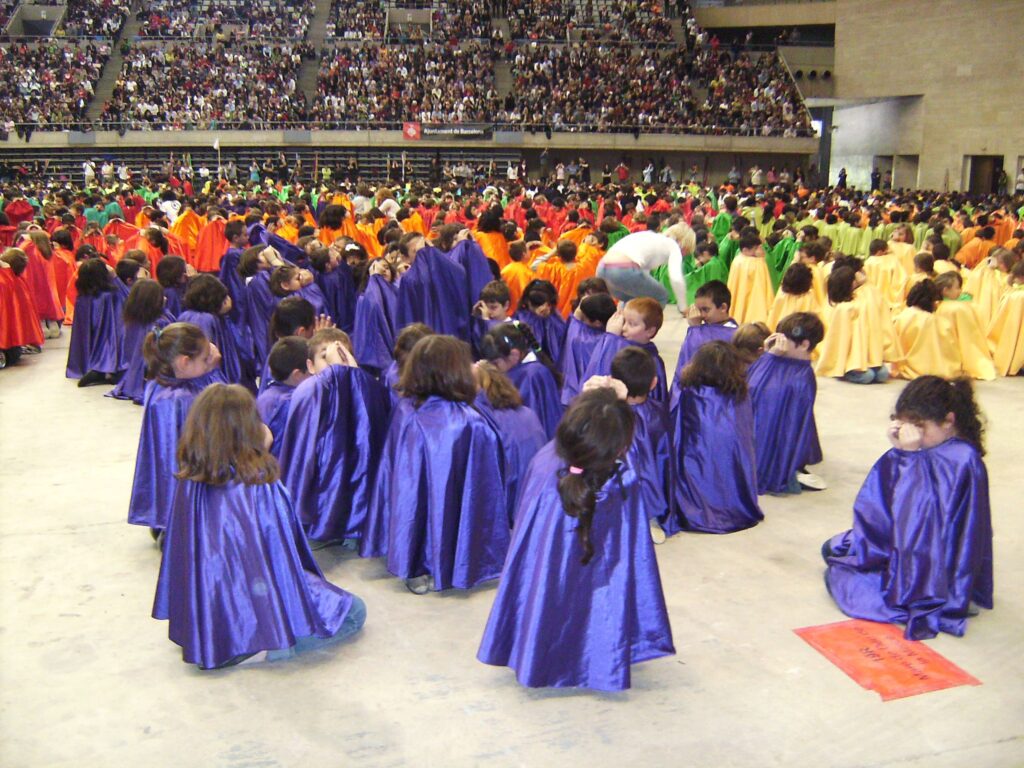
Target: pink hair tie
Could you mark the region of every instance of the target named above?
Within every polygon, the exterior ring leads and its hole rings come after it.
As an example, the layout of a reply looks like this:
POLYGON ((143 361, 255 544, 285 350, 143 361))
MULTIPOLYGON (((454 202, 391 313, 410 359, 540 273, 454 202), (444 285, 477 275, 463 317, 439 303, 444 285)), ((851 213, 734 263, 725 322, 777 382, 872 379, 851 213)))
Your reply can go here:
POLYGON ((584 473, 584 469, 579 467, 574 466, 570 466, 568 469, 569 473, 575 475, 581 475, 584 473))

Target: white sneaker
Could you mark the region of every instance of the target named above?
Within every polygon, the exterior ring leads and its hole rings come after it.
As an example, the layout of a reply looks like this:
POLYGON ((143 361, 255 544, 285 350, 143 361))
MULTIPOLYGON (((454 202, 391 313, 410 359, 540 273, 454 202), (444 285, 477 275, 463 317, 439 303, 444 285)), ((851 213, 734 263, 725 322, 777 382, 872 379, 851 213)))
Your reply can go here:
POLYGON ((815 474, 797 471, 796 478, 798 483, 805 488, 812 490, 824 490, 828 488, 826 481, 821 477, 815 474))
POLYGON ((649 521, 650 529, 650 533, 653 543, 657 545, 663 544, 667 539, 665 532, 663 530, 655 518, 649 521))
POLYGON ((415 595, 425 595, 432 589, 434 585, 432 576, 428 575, 416 577, 405 580, 406 588, 415 595))

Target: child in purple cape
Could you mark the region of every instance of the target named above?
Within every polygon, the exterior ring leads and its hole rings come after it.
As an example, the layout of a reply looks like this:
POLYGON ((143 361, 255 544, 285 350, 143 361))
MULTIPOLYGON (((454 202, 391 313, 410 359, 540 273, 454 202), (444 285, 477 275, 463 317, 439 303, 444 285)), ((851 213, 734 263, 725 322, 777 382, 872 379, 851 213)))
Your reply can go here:
POLYGON ((607 331, 595 348, 585 371, 584 380, 597 376, 610 375, 612 361, 618 351, 631 346, 637 346, 649 354, 655 362, 658 382, 650 397, 654 400, 665 405, 668 394, 668 385, 664 364, 653 341, 664 321, 664 313, 661 303, 650 297, 640 297, 629 300, 608 322, 607 331))
POLYGON ((252 357, 243 347, 228 318, 232 305, 231 297, 223 283, 212 274, 202 274, 192 278, 183 300, 183 310, 178 316, 178 321, 190 323, 199 327, 211 342, 215 344, 222 354, 221 371, 224 378, 228 383, 240 383, 255 394, 256 388, 252 357))
POLYGON ((365 557, 386 557, 388 571, 406 581, 407 588, 415 594, 452 588, 466 589, 499 576, 509 541, 510 504, 506 462, 501 440, 491 420, 472 406, 477 395, 469 344, 449 336, 436 334, 424 337, 416 344, 402 368, 399 388, 407 405, 396 410, 378 466, 376 484, 359 553, 365 557))
POLYGON ((515 322, 502 324, 491 329, 481 340, 481 355, 509 377, 520 393, 524 404, 536 413, 549 437, 553 436, 563 412, 560 396, 561 377, 550 358, 541 348, 527 324, 515 322))
POLYGON ((327 545, 361 538, 388 427, 391 403, 385 388, 370 374, 359 368, 353 355, 349 336, 339 329, 330 328, 317 331, 308 342, 307 370, 312 376, 299 384, 292 395, 281 447, 282 480, 291 494, 298 516, 310 539, 327 545))
POLYGON ((147 378, 151 379, 144 397, 144 408, 128 516, 128 523, 148 526, 155 536, 166 528, 169 511, 177 483, 175 453, 178 439, 188 411, 195 397, 210 383, 223 380, 218 371, 221 360, 220 352, 195 325, 177 322, 147 334, 143 347, 143 354, 147 367, 147 378))
POLYGON ((311 375, 308 369, 308 340, 301 336, 285 336, 276 342, 268 357, 268 383, 258 396, 256 402, 260 417, 270 430, 273 436, 273 441, 270 449, 275 458, 280 459, 281 450, 291 399, 296 387, 311 375))
POLYGON ((625 385, 627 392, 626 402, 632 408, 635 418, 634 438, 629 450, 629 461, 637 473, 644 506, 649 515, 652 540, 657 544, 664 543, 667 534, 675 534, 681 530, 677 517, 670 512, 671 485, 672 445, 670 425, 665 407, 651 397, 658 384, 658 370, 653 358, 647 351, 637 346, 630 346, 620 350, 611 361, 611 376, 625 385))
POLYGON ((66 377, 78 379, 78 387, 117 383, 127 366, 127 354, 125 349, 124 329, 121 320, 123 297, 116 287, 110 269, 102 259, 92 258, 80 263, 75 283, 78 294, 66 369, 66 377))
POLYGON ((559 295, 554 285, 546 280, 536 279, 526 285, 519 303, 519 308, 512 319, 528 325, 540 347, 550 358, 556 366, 560 366, 563 354, 565 339, 568 327, 566 321, 558 311, 559 295))
POLYGON ((561 395, 561 403, 567 406, 581 390, 583 383, 586 379, 585 374, 595 350, 604 339, 607 323, 616 313, 616 302, 607 292, 593 294, 582 299, 570 317, 564 345, 562 363, 563 385, 561 395))
POLYGON ((269 451, 270 434, 260 420, 251 394, 239 385, 214 384, 197 398, 186 422, 176 454, 180 484, 171 511, 152 616, 169 621, 169 638, 181 647, 183 660, 205 670, 286 657, 350 636, 362 627, 367 613, 363 601, 326 581, 311 553, 300 528, 288 494, 278 478, 278 464, 269 451))
POLYGON ((681 393, 678 406, 672 414, 674 476, 673 483, 675 510, 681 514, 683 527, 688 530, 710 533, 729 533, 754 526, 764 518, 757 501, 756 465, 753 416, 742 358, 729 342, 711 341, 701 347, 681 373, 678 381, 681 393))
POLYGON ((823 480, 807 470, 807 466, 821 462, 822 456, 814 414, 816 394, 816 379, 811 363, 811 353, 824 337, 824 325, 815 313, 794 313, 779 321, 776 333, 768 337, 764 344, 765 352, 748 368, 747 377, 754 416, 758 493, 799 493, 802 486, 822 491, 826 486, 823 480))
POLYGON ((872 468, 854 503, 853 528, 830 539, 821 548, 827 565, 825 585, 841 610, 851 617, 905 625, 905 638, 916 640, 932 638, 941 632, 962 636, 978 607, 993 608, 993 555, 987 472, 983 459, 983 427, 969 378, 948 381, 935 376, 923 376, 909 383, 898 398, 888 433, 893 446, 872 468))
POLYGON ((513 539, 478 654, 480 662, 513 669, 520 684, 530 687, 581 687, 612 691, 630 688, 631 665, 675 653, 654 550, 635 469, 624 461, 633 438, 634 417, 630 408, 609 387, 585 391, 572 404, 558 427, 557 437, 540 451, 531 463, 520 492, 513 539))
POLYGON ((670 394, 670 409, 674 411, 678 404, 680 393, 679 379, 682 370, 701 346, 713 340, 731 341, 733 335, 739 326, 730 316, 731 294, 725 283, 715 280, 704 284, 697 289, 694 300, 688 311, 688 327, 680 352, 670 394))
POLYGON ((115 388, 107 395, 117 399, 132 400, 136 405, 141 405, 145 391, 145 363, 142 351, 144 339, 149 333, 158 328, 164 328, 175 320, 165 309, 166 298, 163 290, 157 281, 149 279, 138 279, 132 286, 124 305, 123 312, 125 351, 127 362, 127 369, 115 388))

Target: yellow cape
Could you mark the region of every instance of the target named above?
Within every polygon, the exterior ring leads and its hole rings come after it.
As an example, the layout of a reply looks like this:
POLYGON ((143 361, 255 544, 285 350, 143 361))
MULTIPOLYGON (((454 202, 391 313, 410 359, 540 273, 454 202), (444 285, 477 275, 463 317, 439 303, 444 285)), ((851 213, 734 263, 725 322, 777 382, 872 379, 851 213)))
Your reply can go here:
POLYGON ((926 375, 934 375, 949 379, 956 377, 961 369, 960 356, 954 340, 951 324, 946 317, 937 315, 915 307, 907 307, 894 320, 897 336, 904 353, 903 358, 894 365, 894 374, 900 378, 911 379, 926 375))
POLYGON ((764 258, 747 256, 741 253, 735 257, 729 272, 728 287, 732 296, 731 314, 738 323, 763 322, 767 320, 774 298, 769 270, 764 258))

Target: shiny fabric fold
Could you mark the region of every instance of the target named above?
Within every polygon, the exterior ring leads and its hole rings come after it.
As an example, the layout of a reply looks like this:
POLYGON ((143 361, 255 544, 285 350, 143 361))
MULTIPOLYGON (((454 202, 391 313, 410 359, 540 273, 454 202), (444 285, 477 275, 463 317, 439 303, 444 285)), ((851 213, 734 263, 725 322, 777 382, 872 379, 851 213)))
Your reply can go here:
POLYGON ((127 359, 127 366, 121 379, 112 391, 106 395, 115 399, 130 400, 140 406, 143 401, 147 382, 145 378, 146 366, 142 351, 146 336, 152 331, 158 328, 162 329, 175 320, 166 312, 152 324, 124 323, 124 349, 127 359))
POLYGON ((823 458, 814 413, 817 385, 811 362, 765 353, 748 368, 749 395, 753 411, 758 493, 780 493, 786 491, 799 468, 821 462, 823 458))
POLYGON ((752 527, 764 518, 758 505, 753 413, 749 397, 739 402, 711 387, 683 387, 678 408, 673 414, 674 466, 674 510, 682 516, 683 529, 709 533, 728 533, 752 527))
POLYGON ((583 687, 614 692, 631 687, 631 665, 675 653, 659 572, 635 471, 627 465, 599 492, 590 534, 595 553, 590 563, 583 566, 576 521, 565 513, 558 490, 559 471, 566 468, 551 441, 532 461, 520 494, 513 540, 477 656, 482 663, 512 668, 520 684, 529 687, 583 687))
POLYGON ((270 429, 273 439, 270 451, 275 457, 280 460, 285 428, 287 423, 291 400, 296 388, 289 385, 270 378, 265 388, 261 386, 261 391, 256 400, 257 409, 264 424, 270 429))
POLYGON ((521 309, 514 314, 513 319, 528 325, 541 347, 552 359, 556 367, 561 368, 564 351, 564 346, 568 328, 568 322, 555 312, 545 318, 527 310, 521 309))
POLYGON ((464 306, 468 293, 468 278, 464 269, 440 250, 429 246, 418 251, 412 267, 402 275, 398 285, 397 330, 415 322, 424 323, 440 334, 449 334, 469 343, 469 308, 464 306))
POLYGON ((167 530, 152 616, 169 622, 169 638, 181 647, 183 660, 206 669, 218 667, 240 655, 290 648, 303 637, 329 638, 339 631, 353 601, 350 594, 326 581, 303 536, 286 490, 280 482, 263 485, 228 484, 219 487, 183 480, 176 493, 167 530))
POLYGON ((280 454, 282 478, 294 502, 297 515, 309 538, 318 541, 334 541, 349 538, 361 538, 388 429, 391 401, 386 389, 368 373, 357 368, 333 365, 296 386, 292 396, 282 440, 280 454))
POLYGON ((388 571, 403 579, 429 574, 433 577, 435 590, 466 589, 499 576, 510 539, 506 460, 500 438, 490 420, 469 405, 431 397, 418 407, 403 404, 395 411, 379 467, 360 553, 363 557, 386 557, 388 571))
POLYGON ((538 417, 549 440, 553 437, 564 411, 555 377, 543 363, 534 360, 518 364, 508 371, 507 375, 520 392, 524 405, 532 410, 538 417))
POLYGON ((115 290, 107 290, 95 295, 78 297, 68 352, 66 378, 79 379, 90 371, 112 374, 126 369, 128 356, 125 349, 125 334, 121 314, 123 303, 122 296, 115 290))
POLYGON ((656 387, 650 394, 651 398, 660 403, 668 403, 668 385, 664 363, 658 352, 657 345, 653 341, 642 345, 628 340, 621 336, 605 333, 593 352, 589 363, 584 372, 583 383, 593 376, 600 375, 604 376, 611 375, 612 362, 616 354, 621 350, 630 346, 636 346, 648 352, 654 360, 656 366, 658 382, 656 387))
POLYGON ((573 316, 570 316, 564 341, 561 368, 563 376, 563 384, 561 394, 561 403, 566 407, 579 394, 586 379, 584 375, 595 350, 605 336, 605 331, 587 325, 573 316))
POLYGON ((393 351, 398 330, 397 321, 397 313, 399 292, 395 286, 379 275, 371 275, 363 293, 358 297, 355 308, 354 331, 352 338, 355 356, 360 365, 378 372, 385 370, 393 361, 393 351))
POLYGON ((220 371, 226 382, 241 384, 255 394, 257 392, 253 367, 254 362, 240 343, 239 336, 226 316, 191 310, 185 310, 176 317, 178 322, 190 323, 199 327, 210 341, 220 350, 222 357, 220 371))
POLYGON ((826 542, 826 583, 839 608, 849 616, 875 621, 905 624, 905 638, 918 640, 934 637, 941 631, 960 637, 965 633, 971 601, 984 608, 993 608, 993 556, 987 470, 977 450, 967 442, 954 437, 935 447, 913 452, 892 448, 875 463, 854 501, 853 527, 826 542))

